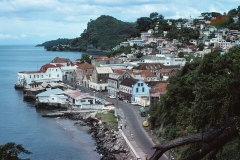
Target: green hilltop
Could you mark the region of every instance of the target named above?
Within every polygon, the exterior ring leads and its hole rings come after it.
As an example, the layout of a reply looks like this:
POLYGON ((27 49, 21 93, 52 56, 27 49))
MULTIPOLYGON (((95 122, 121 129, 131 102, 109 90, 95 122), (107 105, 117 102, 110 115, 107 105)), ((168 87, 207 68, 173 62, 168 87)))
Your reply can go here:
POLYGON ((83 51, 90 50, 96 50, 98 51, 107 50, 114 47, 119 43, 126 39, 127 36, 136 32, 135 25, 134 23, 124 22, 116 19, 116 18, 109 16, 103 15, 101 16, 95 20, 90 20, 87 25, 87 29, 86 29, 81 33, 80 37, 72 39, 59 39, 51 41, 49 41, 39 45, 37 46, 43 46, 48 50, 55 50, 57 44, 62 44, 61 48, 59 50, 83 51), (59 41, 62 40, 64 41, 59 41))

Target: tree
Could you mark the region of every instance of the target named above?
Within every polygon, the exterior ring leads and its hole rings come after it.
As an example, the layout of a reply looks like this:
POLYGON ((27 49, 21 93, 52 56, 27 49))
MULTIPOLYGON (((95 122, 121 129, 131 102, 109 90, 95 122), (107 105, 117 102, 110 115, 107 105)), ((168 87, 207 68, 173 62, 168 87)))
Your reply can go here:
POLYGON ((178 53, 178 57, 181 58, 185 57, 184 56, 184 54, 185 53, 182 52, 178 53))
POLYGON ((9 142, 9 143, 2 145, 0 145, 0 159, 3 160, 20 160, 22 159, 17 156, 20 154, 32 154, 32 153, 22 147, 23 146, 19 144, 17 145, 13 142, 9 142))
POLYGON ((138 18, 136 24, 137 22, 137 24, 136 28, 140 31, 148 31, 146 30, 150 29, 151 24, 152 26, 152 22, 151 18, 145 17, 140 17, 142 18, 138 18))
POLYGON ((91 59, 89 55, 87 54, 82 54, 82 56, 80 60, 82 61, 80 62, 84 62, 82 63, 86 62, 90 64, 91 64, 91 59))
POLYGON ((238 87, 240 84, 240 46, 235 46, 229 50, 229 52, 223 55, 218 52, 213 52, 205 55, 201 63, 186 64, 181 71, 174 76, 169 78, 169 84, 167 87, 167 93, 161 97, 160 101, 157 107, 150 107, 149 111, 150 115, 150 119, 149 120, 153 128, 159 126, 160 124, 164 124, 165 130, 161 134, 161 138, 166 139, 165 143, 158 145, 152 147, 156 150, 154 154, 150 159, 153 160, 158 159, 166 151, 170 149, 174 149, 178 150, 178 158, 187 160, 192 159, 196 160, 204 158, 209 159, 229 159, 226 157, 231 157, 230 159, 239 159, 238 149, 240 146, 240 107, 240 91, 238 87), (226 152, 232 149, 236 149, 230 153, 226 152))
POLYGON ((205 43, 202 43, 198 44, 197 48, 198 46, 198 50, 202 51, 203 50, 205 45, 203 44, 205 43))
POLYGON ((137 54, 136 52, 136 57, 139 58, 141 58, 143 55, 143 53, 139 52, 137 54))

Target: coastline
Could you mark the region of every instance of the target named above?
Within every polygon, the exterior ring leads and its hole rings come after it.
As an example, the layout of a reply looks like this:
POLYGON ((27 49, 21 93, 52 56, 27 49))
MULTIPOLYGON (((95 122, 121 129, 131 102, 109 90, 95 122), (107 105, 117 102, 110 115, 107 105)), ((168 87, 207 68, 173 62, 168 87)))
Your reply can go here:
MULTIPOLYGON (((111 128, 105 123, 95 117, 95 114, 100 111, 91 112, 93 111, 89 111, 84 112, 65 112, 64 116, 59 117, 57 118, 65 119, 69 119, 71 124, 75 127, 80 131, 84 132, 91 135, 95 142, 96 148, 93 150, 95 151, 99 154, 101 158, 99 159, 110 160, 120 160, 124 158, 124 160, 129 160, 134 159, 130 150, 129 150, 127 145, 122 136, 120 130, 116 131, 111 128)), ((54 113, 53 112, 56 116, 59 114, 54 113)), ((44 116, 42 117, 48 117, 46 116, 42 115, 44 116)))

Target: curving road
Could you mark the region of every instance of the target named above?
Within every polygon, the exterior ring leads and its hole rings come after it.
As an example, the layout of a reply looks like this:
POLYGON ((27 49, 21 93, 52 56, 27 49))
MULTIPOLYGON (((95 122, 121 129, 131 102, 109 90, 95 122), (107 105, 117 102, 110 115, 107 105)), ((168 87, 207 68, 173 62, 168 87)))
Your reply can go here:
MULTIPOLYGON (((117 107, 117 106, 121 108, 124 114, 124 122, 125 120, 127 125, 130 129, 130 131, 133 135, 135 140, 139 147, 140 148, 141 148, 143 152, 148 153, 149 157, 155 152, 150 148, 154 145, 151 139, 148 134, 144 129, 142 125, 142 122, 147 118, 139 116, 139 110, 140 106, 133 105, 129 103, 126 103, 120 100, 113 99, 107 98, 107 101, 112 102, 116 105, 114 106, 117 107)), ((108 93, 106 92, 95 92, 89 89, 87 89, 81 86, 77 86, 77 88, 83 91, 84 90, 92 95, 95 95, 96 97, 104 99, 108 93)), ((166 155, 165 155, 161 157, 160 160, 166 160, 168 159, 166 155)))

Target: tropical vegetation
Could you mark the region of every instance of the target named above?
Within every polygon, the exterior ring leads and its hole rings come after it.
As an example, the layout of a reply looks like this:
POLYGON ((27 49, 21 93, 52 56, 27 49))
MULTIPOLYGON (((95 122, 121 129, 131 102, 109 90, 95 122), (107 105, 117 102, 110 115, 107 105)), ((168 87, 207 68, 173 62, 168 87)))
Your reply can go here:
POLYGON ((183 69, 169 79, 169 83, 167 87, 167 93, 161 97, 159 102, 156 106, 151 106, 149 111, 150 115, 151 128, 157 128, 162 125, 164 125, 164 131, 158 133, 159 138, 161 138, 163 144, 155 146, 156 151, 152 159, 158 159, 161 154, 168 150, 174 148, 173 150, 178 157, 178 159, 217 159, 221 160, 228 159, 240 159, 240 155, 239 151, 240 145, 240 108, 240 91, 238 86, 240 85, 240 46, 234 46, 227 54, 220 54, 220 52, 213 52, 205 55, 202 61, 196 61, 186 64, 183 69))
MULTIPOLYGON (((22 146, 21 144, 15 144, 14 142, 10 142, 3 145, 0 145, 0 159, 3 160, 23 160, 22 158, 19 158, 19 155, 22 154, 33 154, 27 150, 23 147, 22 146)), ((29 158, 24 158, 24 160, 25 160, 29 158)))

